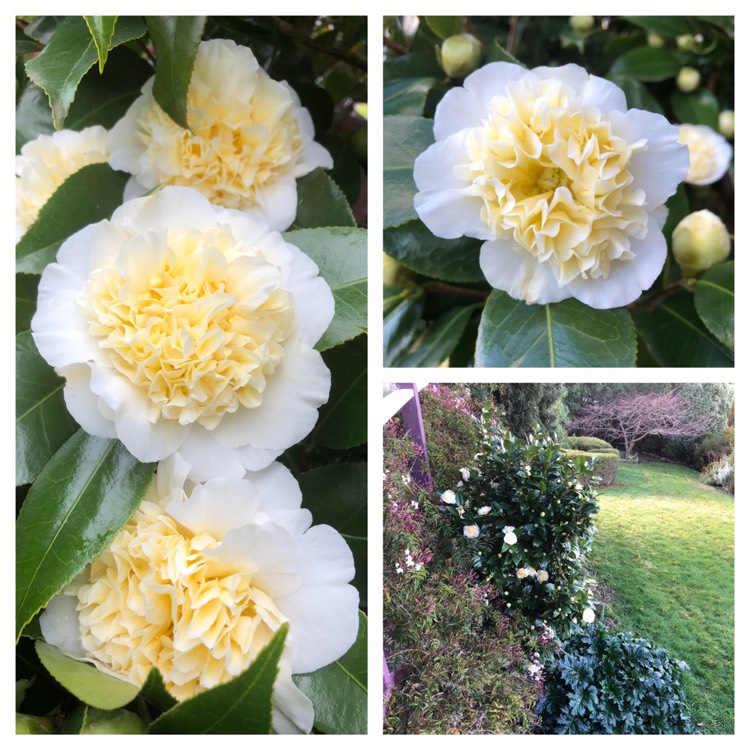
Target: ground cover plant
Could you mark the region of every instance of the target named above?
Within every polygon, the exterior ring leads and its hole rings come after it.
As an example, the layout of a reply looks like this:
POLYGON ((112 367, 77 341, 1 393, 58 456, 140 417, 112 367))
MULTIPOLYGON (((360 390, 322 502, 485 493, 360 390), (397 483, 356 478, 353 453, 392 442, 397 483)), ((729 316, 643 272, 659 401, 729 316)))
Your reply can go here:
POLYGON ((734 22, 732 17, 635 16, 627 17, 407 17, 387 17, 384 32, 384 251, 384 358, 391 366, 619 366, 731 366, 734 358, 734 270, 731 247, 734 218, 734 185, 731 142, 734 131, 734 22), (606 206, 589 190, 591 173, 607 162, 609 171, 606 206), (554 133, 573 133, 563 148, 554 133), (570 142, 582 158, 567 160, 570 142), (599 114, 592 120, 584 113, 591 104, 599 114), (604 134, 612 132, 620 146, 614 147, 604 134), (506 104, 493 111, 493 96, 506 104))
POLYGON ((687 662, 691 669, 683 675, 688 707, 702 734, 734 732, 734 504, 731 496, 700 484, 698 473, 685 467, 667 464, 642 463, 620 465, 617 485, 601 493, 598 532, 592 548, 591 573, 613 593, 606 613, 617 629, 632 632, 668 650, 674 658, 687 662))

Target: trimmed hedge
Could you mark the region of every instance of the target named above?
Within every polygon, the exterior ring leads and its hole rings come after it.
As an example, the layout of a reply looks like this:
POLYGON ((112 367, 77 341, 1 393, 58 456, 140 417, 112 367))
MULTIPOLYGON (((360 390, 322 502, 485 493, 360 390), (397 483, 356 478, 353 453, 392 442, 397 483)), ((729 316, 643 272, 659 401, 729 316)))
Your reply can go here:
POLYGON ((564 446, 572 450, 581 451, 591 453, 610 453, 619 456, 619 452, 616 448, 606 441, 597 437, 581 436, 568 436, 564 442, 564 446))
POLYGON ((588 451, 565 449, 564 452, 565 456, 571 458, 576 458, 580 457, 587 461, 595 459, 593 470, 596 475, 601 478, 598 486, 610 486, 616 481, 617 469, 619 459, 619 455, 615 450, 615 453, 599 453, 588 451))

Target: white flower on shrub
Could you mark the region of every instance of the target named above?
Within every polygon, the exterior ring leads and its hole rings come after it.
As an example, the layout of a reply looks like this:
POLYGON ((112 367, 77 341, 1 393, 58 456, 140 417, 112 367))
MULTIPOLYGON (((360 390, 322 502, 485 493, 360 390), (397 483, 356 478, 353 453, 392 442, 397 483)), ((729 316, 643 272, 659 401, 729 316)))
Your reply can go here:
POLYGON ((486 65, 466 78, 462 86, 452 88, 437 105, 434 123, 435 143, 415 160, 414 177, 418 190, 414 203, 419 217, 436 236, 451 239, 466 236, 483 240, 480 265, 490 285, 528 303, 546 304, 573 297, 592 307, 603 309, 622 306, 634 301, 660 274, 668 251, 662 230, 667 214, 665 203, 688 173, 688 152, 677 140, 678 130, 661 115, 627 107, 625 93, 614 84, 572 64, 530 70, 502 61, 486 65))
POLYGON ((446 490, 440 496, 442 501, 447 504, 454 505, 456 504, 456 498, 455 493, 451 490, 446 490))
POLYGON ((523 567, 524 568, 520 568, 516 569, 516 574, 517 578, 522 579, 523 579, 529 576, 530 572, 529 568, 523 567))
POLYGON ((463 480, 463 481, 468 482, 470 479, 470 473, 469 469, 465 468, 460 468, 459 470, 462 476, 463 480))
POLYGON ((586 607, 582 615, 582 618, 585 623, 593 623, 595 620, 595 613, 593 609, 586 607))
POLYGON ((547 582, 549 579, 549 575, 547 571, 543 569, 542 569, 537 572, 536 576, 538 581, 542 583, 547 582))
POLYGON ((689 184, 702 185, 712 184, 722 178, 727 171, 732 157, 732 147, 725 138, 710 127, 703 125, 684 124, 679 126, 679 142, 686 145, 689 151, 690 167, 685 181, 689 184))
POLYGON ((475 524, 467 526, 464 526, 463 531, 464 536, 471 539, 475 539, 479 536, 480 532, 479 526, 475 524))
POLYGON ((517 537, 514 532, 515 527, 511 526, 506 526, 502 529, 504 536, 504 542, 511 546, 517 543, 517 537))
POLYGON ((482 506, 477 510, 477 514, 481 516, 485 516, 489 514, 491 510, 491 506, 482 506))

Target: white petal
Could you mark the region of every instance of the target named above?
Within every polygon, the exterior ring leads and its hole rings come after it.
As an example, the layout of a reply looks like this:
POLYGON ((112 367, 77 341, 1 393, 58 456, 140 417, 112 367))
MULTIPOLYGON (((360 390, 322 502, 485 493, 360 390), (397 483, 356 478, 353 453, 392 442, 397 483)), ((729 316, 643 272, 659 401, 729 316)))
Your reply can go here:
POLYGON ((272 729, 277 734, 289 734, 310 733, 313 727, 314 719, 314 708, 312 702, 293 684, 291 669, 287 661, 283 657, 279 663, 279 672, 274 684, 273 695, 273 706, 272 729))
POLYGON ((45 609, 41 614, 39 620, 41 630, 46 642, 58 648, 65 654, 75 659, 85 659, 87 655, 81 645, 77 610, 78 598, 74 596, 63 594, 58 594, 50 600, 45 609))
POLYGON ((264 469, 266 467, 283 453, 285 449, 265 449, 249 445, 234 449, 245 471, 254 472, 264 469))
POLYGON ((192 188, 168 186, 150 195, 127 202, 118 208, 112 216, 112 223, 117 222, 127 226, 132 225, 137 226, 140 233, 162 229, 185 229, 198 230, 211 228, 216 225, 218 210, 200 193, 192 188))
POLYGON ((316 525, 309 529, 303 536, 299 543, 299 550, 303 560, 305 581, 320 586, 347 583, 353 579, 355 573, 353 557, 351 551, 341 535, 332 527, 325 525, 316 525))
POLYGON ((261 497, 263 510, 269 513, 277 509, 297 509, 301 507, 302 495, 298 482, 287 467, 280 463, 274 462, 262 470, 246 473, 245 478, 254 485, 261 497))
POLYGON ((617 85, 601 77, 590 75, 580 93, 580 100, 583 107, 588 108, 595 108, 604 113, 608 113, 614 110, 625 112, 627 108, 627 102, 625 94, 617 85))
MULTIPOLYGON (((179 454, 190 466, 190 478, 195 481, 206 481, 212 478, 221 477, 242 478, 247 470, 238 450, 229 447, 217 439, 214 434, 206 430, 200 425, 196 424, 191 427, 189 435, 179 450, 179 454)), ((274 459, 269 457, 265 465, 274 459)))
POLYGON ((480 266, 489 283, 495 288, 506 292, 515 299, 522 300, 530 304, 546 304, 560 301, 572 296, 566 286, 559 287, 550 263, 539 263, 533 255, 521 249, 516 250, 513 241, 508 239, 498 239, 483 244, 480 253, 480 266))
POLYGON ((267 221, 271 229, 278 231, 284 231, 292 224, 296 216, 298 199, 296 181, 292 174, 278 177, 272 182, 266 185, 256 193, 258 203, 246 209, 250 214, 267 221))
POLYGON ((91 372, 90 366, 86 364, 72 365, 60 369, 59 374, 67 380, 64 390, 64 397, 67 409, 79 425, 89 434, 106 438, 116 438, 116 432, 114 422, 103 415, 99 407, 99 397, 93 393, 90 386, 91 372))

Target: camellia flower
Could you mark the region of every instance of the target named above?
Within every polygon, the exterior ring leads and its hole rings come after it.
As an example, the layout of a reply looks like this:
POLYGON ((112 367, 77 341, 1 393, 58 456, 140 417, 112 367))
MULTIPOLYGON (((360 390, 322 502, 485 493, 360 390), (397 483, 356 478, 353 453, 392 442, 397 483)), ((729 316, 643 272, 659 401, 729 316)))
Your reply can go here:
POLYGON ((725 138, 708 126, 700 125, 684 124, 679 126, 679 142, 688 146, 690 167, 685 181, 690 184, 701 185, 711 184, 721 179, 728 170, 732 155, 732 148, 725 138))
POLYGON ((505 543, 511 546, 517 543, 517 538, 514 532, 515 527, 511 526, 507 526, 503 528, 504 540, 505 543))
POLYGON ((36 220, 41 208, 66 179, 83 167, 91 164, 106 162, 108 155, 106 144, 107 131, 102 126, 92 126, 79 131, 61 130, 49 135, 42 135, 24 145, 16 159, 16 242, 36 220))
POLYGON ((589 623, 593 623, 595 620, 595 614, 594 610, 590 608, 586 608, 583 613, 582 618, 584 622, 589 623))
POLYGON ((259 65, 251 50, 229 40, 215 39, 202 42, 199 46, 187 95, 187 120, 190 130, 180 127, 159 107, 153 96, 153 78, 146 83, 140 96, 112 130, 108 142, 111 152, 110 165, 133 175, 137 184, 130 186, 130 195, 142 195, 159 184, 190 186, 200 191, 215 204, 248 212, 264 218, 273 228, 280 231, 289 227, 295 218, 297 206, 296 179, 307 174, 317 167, 332 168, 331 154, 315 141, 312 119, 289 84, 272 80, 259 65))
POLYGON ((456 505, 456 498, 455 493, 451 490, 447 490, 441 494, 441 499, 445 504, 456 505))
POLYGON ((489 514, 491 510, 491 506, 482 506, 477 510, 477 514, 481 516, 485 516, 489 514))
POLYGON ((517 569, 516 570, 516 574, 519 579, 522 579, 527 577, 531 574, 530 573, 529 569, 525 567, 517 569))
POLYGON ((353 557, 342 537, 331 526, 311 526, 311 512, 300 507, 302 496, 296 481, 285 467, 277 463, 241 479, 215 479, 201 485, 186 482, 189 466, 176 455, 159 465, 155 480, 136 512, 103 553, 50 602, 39 620, 44 638, 71 657, 90 662, 104 672, 142 686, 152 668, 158 668, 168 692, 180 701, 227 681, 243 672, 284 623, 290 625, 273 694, 273 729, 278 732, 310 732, 313 722, 313 704, 293 684, 291 674, 312 672, 340 658, 354 643, 358 630, 358 592, 348 583, 354 575, 353 557))
POLYGON ((470 473, 469 469, 465 468, 460 468, 459 470, 463 478, 463 481, 469 481, 470 479, 470 473))
POLYGON ((549 578, 549 575, 547 571, 543 569, 540 569, 536 574, 537 580, 542 583, 547 582, 549 578))
POLYGON ((415 160, 416 212, 434 235, 445 238, 474 237, 484 241, 479 258, 482 270, 492 286, 528 303, 550 303, 573 297, 596 309, 628 305, 650 286, 665 264, 667 245, 661 230, 667 214, 664 204, 687 174, 688 153, 677 141, 678 130, 661 115, 628 108, 623 90, 575 65, 527 70, 517 65, 502 62, 486 65, 469 76, 462 87, 451 88, 436 107, 434 130, 436 142, 415 160))
POLYGON ((102 437, 118 437, 135 457, 144 462, 161 460, 179 450, 192 466, 194 480, 241 475, 266 466, 284 450, 306 436, 317 421, 317 410, 328 398, 331 374, 313 347, 332 319, 334 305, 331 291, 308 257, 258 220, 240 212, 214 207, 199 192, 184 188, 168 187, 149 197, 129 201, 115 211, 111 220, 88 226, 69 238, 61 247, 56 262, 46 267, 39 285, 38 308, 31 325, 38 351, 66 380, 64 395, 70 413, 87 432, 102 437))
POLYGON ((479 525, 470 525, 463 528, 463 534, 468 538, 473 539, 478 537, 480 533, 479 525))

